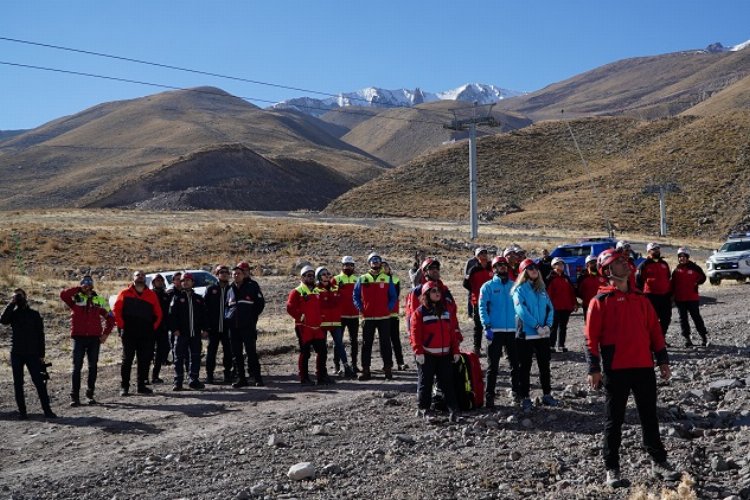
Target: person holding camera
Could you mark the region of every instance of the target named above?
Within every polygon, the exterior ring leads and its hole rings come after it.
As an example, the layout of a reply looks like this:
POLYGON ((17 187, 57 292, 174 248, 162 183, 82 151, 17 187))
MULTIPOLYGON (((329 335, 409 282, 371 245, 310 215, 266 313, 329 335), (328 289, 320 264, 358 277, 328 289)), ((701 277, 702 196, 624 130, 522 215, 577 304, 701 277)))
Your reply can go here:
POLYGON ((91 276, 85 275, 78 286, 66 289, 60 293, 60 298, 71 310, 70 318, 73 347, 72 385, 70 406, 75 407, 80 405, 79 397, 81 382, 81 373, 85 356, 88 361, 88 375, 86 395, 89 404, 95 404, 94 394, 97 375, 97 367, 100 349, 100 344, 104 343, 114 327, 115 321, 106 298, 99 296, 93 289, 94 283, 91 276))
POLYGON ((23 420, 28 419, 23 386, 24 382, 24 366, 28 369, 39 396, 40 401, 46 418, 56 418, 57 416, 52 410, 46 384, 47 379, 45 357, 45 344, 43 320, 37 311, 29 307, 24 289, 16 288, 10 302, 5 308, 0 316, 0 324, 11 325, 12 333, 11 351, 10 356, 14 386, 15 397, 19 412, 19 418, 23 420))

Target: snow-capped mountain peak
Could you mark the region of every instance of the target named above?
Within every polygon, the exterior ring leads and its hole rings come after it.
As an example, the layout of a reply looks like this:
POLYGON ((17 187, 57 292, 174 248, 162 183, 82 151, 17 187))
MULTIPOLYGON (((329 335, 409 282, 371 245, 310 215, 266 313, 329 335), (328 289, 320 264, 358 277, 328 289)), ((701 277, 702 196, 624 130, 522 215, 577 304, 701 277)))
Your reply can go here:
POLYGON ((722 43, 718 42, 711 44, 705 49, 706 52, 715 53, 730 52, 734 52, 742 50, 750 45, 750 40, 741 43, 730 47, 725 47, 722 43))

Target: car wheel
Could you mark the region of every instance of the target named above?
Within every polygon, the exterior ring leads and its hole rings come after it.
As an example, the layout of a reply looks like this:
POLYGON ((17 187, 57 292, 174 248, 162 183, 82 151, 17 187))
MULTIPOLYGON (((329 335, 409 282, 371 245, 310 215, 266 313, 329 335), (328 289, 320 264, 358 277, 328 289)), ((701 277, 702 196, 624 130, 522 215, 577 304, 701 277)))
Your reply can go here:
POLYGON ((746 282, 746 278, 742 277, 744 278, 737 278, 736 281, 741 284, 744 284, 746 282))
POLYGON ((710 284, 716 286, 720 285, 721 281, 721 279, 717 278, 709 278, 709 280, 710 284))

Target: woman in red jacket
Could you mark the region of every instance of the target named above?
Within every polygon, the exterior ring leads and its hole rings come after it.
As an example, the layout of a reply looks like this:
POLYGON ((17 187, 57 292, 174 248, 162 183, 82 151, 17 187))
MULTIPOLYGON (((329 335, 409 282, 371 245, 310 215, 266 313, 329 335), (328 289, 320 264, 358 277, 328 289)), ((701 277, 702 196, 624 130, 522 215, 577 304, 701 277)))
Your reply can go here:
POLYGON ((428 419, 432 417, 430 411, 433 382, 436 375, 439 386, 443 389, 446 403, 449 409, 449 421, 454 422, 458 421, 458 405, 454 388, 452 363, 459 361, 459 339, 456 333, 458 329, 458 322, 455 314, 451 313, 443 299, 440 283, 433 281, 429 281, 423 285, 420 300, 421 305, 413 312, 410 322, 410 340, 417 364, 418 376, 418 415, 428 419))
POLYGON ((597 257, 593 255, 588 255, 585 260, 585 267, 581 273, 577 276, 576 294, 581 300, 585 323, 588 309, 590 302, 597 294, 600 287, 609 285, 607 279, 600 275, 597 270, 597 257))
POLYGON ((547 279, 547 291, 554 308, 554 318, 550 333, 550 347, 558 352, 567 352, 568 350, 565 346, 565 342, 567 334, 567 327, 571 313, 577 310, 578 306, 575 289, 572 284, 569 277, 565 272, 565 263, 561 258, 557 257, 552 260, 552 270, 547 279))
POLYGON ((706 276, 702 268, 690 260, 689 249, 680 246, 677 253, 679 263, 672 273, 673 296, 678 310, 681 329, 685 342, 685 347, 693 347, 690 337, 690 326, 688 320, 689 313, 701 338, 702 345, 706 346, 708 342, 707 331, 699 310, 699 296, 698 287, 706 281, 706 276))

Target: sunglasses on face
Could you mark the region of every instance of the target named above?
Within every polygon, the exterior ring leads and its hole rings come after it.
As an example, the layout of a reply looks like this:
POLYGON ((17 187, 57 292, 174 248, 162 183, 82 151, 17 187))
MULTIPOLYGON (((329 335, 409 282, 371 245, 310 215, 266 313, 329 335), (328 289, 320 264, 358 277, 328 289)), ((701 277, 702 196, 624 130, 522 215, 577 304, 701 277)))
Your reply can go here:
POLYGON ((382 263, 382 259, 378 258, 372 258, 370 261, 371 264, 378 264, 382 263))
POLYGON ((525 270, 530 271, 537 271, 538 269, 535 265, 531 265, 525 268, 527 269, 525 270))
POLYGON ((306 273, 302 275, 303 277, 308 278, 312 278, 314 277, 314 273, 310 272, 312 273, 306 273))

